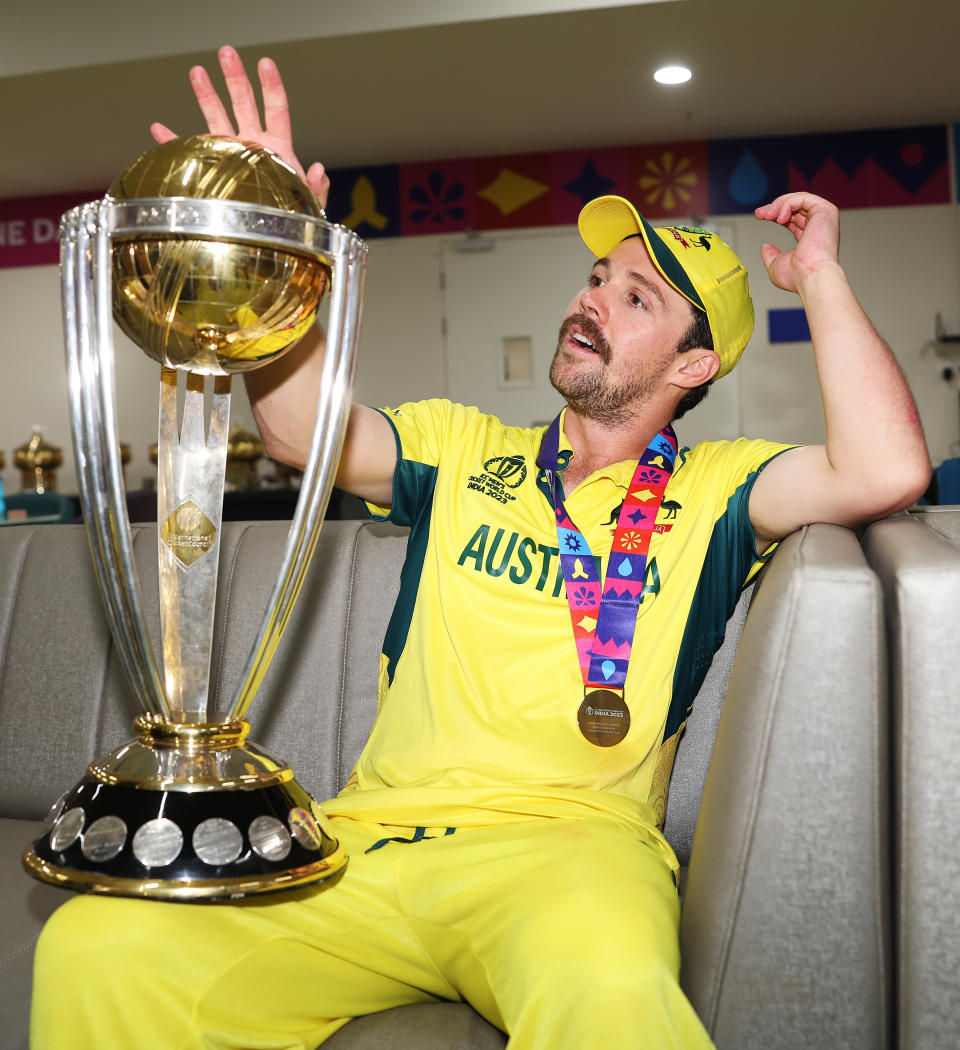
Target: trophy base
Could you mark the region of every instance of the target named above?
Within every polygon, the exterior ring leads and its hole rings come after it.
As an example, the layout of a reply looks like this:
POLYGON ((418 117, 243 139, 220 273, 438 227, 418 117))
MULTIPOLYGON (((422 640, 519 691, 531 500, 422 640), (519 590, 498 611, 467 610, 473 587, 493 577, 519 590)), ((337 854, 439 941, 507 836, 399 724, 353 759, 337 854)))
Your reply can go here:
POLYGON ((86 776, 57 802, 48 818, 48 830, 28 848, 22 859, 27 872, 45 882, 78 891, 176 901, 213 901, 295 889, 322 882, 332 886, 343 873, 348 859, 317 802, 294 780, 292 770, 246 740, 248 723, 180 724, 143 716, 136 720, 137 738, 89 767, 86 776))

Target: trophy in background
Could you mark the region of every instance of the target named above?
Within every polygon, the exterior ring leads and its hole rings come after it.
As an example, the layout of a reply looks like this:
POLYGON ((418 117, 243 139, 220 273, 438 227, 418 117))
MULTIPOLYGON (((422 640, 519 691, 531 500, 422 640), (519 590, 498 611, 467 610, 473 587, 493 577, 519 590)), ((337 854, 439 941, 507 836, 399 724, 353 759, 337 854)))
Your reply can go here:
POLYGON ((235 427, 230 430, 227 448, 226 471, 226 487, 228 491, 248 492, 260 488, 260 479, 257 470, 257 462, 264 456, 264 448, 259 436, 240 427, 235 427))
POLYGON ((135 721, 136 738, 89 767, 86 776, 54 806, 45 833, 23 854, 27 871, 44 881, 85 891, 178 900, 218 899, 291 888, 338 877, 347 857, 317 803, 297 783, 290 768, 247 740, 245 715, 280 640, 316 545, 341 450, 351 395, 362 304, 367 247, 352 231, 328 223, 317 201, 291 168, 270 151, 219 137, 193 137, 157 146, 128 168, 104 198, 68 212, 61 222, 61 270, 72 426, 81 499, 95 570, 117 648, 143 712, 135 721), (275 586, 229 714, 210 719, 207 706, 232 376, 276 359, 310 327, 326 290, 331 296, 322 388, 304 480, 275 586), (163 662, 159 666, 145 624, 125 504, 116 421, 112 329, 113 321, 161 367, 158 455, 158 543, 163 662), (185 373, 181 417, 178 424, 178 373, 185 373))
POLYGON ((62 451, 59 447, 46 442, 43 438, 41 428, 35 425, 30 440, 14 450, 14 463, 21 473, 21 487, 24 492, 34 492, 41 494, 57 491, 56 472, 63 462, 62 451))

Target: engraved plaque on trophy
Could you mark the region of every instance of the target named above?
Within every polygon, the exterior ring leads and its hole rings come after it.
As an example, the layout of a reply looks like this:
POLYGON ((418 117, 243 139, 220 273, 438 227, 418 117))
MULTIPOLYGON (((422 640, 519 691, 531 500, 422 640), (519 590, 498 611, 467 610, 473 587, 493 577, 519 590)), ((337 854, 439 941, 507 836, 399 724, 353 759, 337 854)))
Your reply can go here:
POLYGON ((114 640, 140 706, 133 740, 91 764, 82 780, 52 808, 46 832, 23 854, 26 870, 43 881, 85 891, 178 900, 213 900, 336 881, 347 859, 322 811, 285 764, 248 740, 247 710, 265 674, 304 578, 331 491, 349 410, 362 306, 367 247, 352 231, 328 223, 319 204, 290 167, 266 149, 218 137, 192 137, 153 148, 116 180, 106 197, 66 213, 61 224, 61 271, 72 427, 81 500, 96 573, 114 640), (308 330, 326 293, 330 294, 328 337, 316 422, 301 490, 278 576, 229 714, 211 719, 207 702, 228 434, 231 377, 278 358, 308 330), (125 504, 115 407, 113 321, 161 367, 158 449, 158 529, 162 662, 157 660, 145 624, 125 504), (178 420, 178 373, 184 373, 181 414, 178 420))

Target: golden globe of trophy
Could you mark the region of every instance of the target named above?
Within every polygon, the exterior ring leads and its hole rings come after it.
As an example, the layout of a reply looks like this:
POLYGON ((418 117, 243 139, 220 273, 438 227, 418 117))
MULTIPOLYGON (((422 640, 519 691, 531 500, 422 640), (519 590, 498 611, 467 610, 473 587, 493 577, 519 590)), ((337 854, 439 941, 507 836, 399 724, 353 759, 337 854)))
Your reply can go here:
POLYGON ((23 854, 27 871, 44 881, 84 891, 179 900, 210 900, 293 888, 339 877, 347 859, 320 807, 298 783, 289 767, 248 740, 247 710, 273 656, 317 541, 343 441, 355 367, 367 249, 352 231, 328 223, 317 201, 290 167, 268 150, 223 138, 193 137, 155 147, 113 183, 106 197, 66 213, 61 223, 61 274, 73 437, 81 501, 96 573, 114 640, 140 706, 133 739, 89 767, 85 776, 53 806, 45 833, 23 854), (325 293, 330 293, 327 351, 311 447, 279 574, 231 708, 213 717, 207 707, 232 374, 259 367, 285 353, 310 326, 325 293), (157 661, 145 623, 124 497, 115 405, 113 321, 160 367, 160 418, 158 438, 158 529, 162 662, 157 661), (178 420, 178 380, 182 388, 182 414, 178 420))

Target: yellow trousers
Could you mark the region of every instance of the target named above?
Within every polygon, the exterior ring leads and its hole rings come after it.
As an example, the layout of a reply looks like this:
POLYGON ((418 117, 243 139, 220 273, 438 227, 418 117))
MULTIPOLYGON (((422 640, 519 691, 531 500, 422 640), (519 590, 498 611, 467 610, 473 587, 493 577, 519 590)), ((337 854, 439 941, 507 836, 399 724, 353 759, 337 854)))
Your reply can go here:
POLYGON ((441 1000, 466 1000, 490 1022, 509 1033, 511 1050, 681 1050, 711 1047, 709 1038, 679 987, 678 900, 670 870, 655 850, 608 823, 548 819, 457 831, 388 828, 341 818, 331 822, 351 854, 346 874, 336 887, 220 904, 184 904, 91 896, 72 898, 51 917, 37 945, 31 1050, 312 1050, 351 1018, 402 1004, 441 1000), (411 841, 372 845, 390 836, 411 841))

